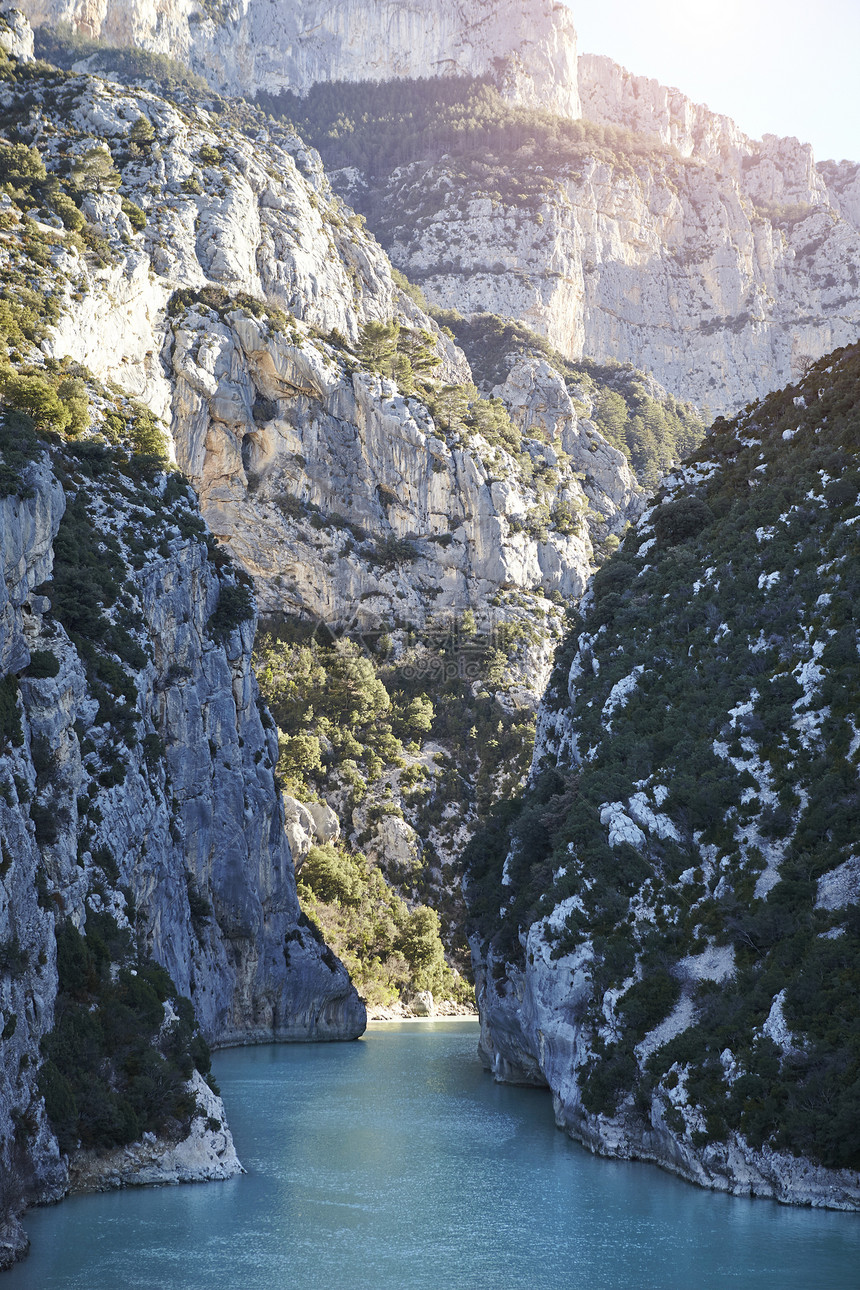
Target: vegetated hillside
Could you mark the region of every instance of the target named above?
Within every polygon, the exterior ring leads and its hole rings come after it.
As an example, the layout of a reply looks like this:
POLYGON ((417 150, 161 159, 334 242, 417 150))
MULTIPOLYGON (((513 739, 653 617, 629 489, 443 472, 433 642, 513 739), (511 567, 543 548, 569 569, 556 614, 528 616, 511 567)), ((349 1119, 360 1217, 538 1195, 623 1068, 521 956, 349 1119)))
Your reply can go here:
POLYGON ((390 635, 333 638, 325 629, 297 621, 276 626, 257 641, 257 676, 280 732, 279 772, 287 794, 288 825, 302 904, 348 967, 361 995, 373 1006, 386 1006, 429 989, 437 1001, 474 1002, 470 987, 445 965, 439 927, 452 964, 469 974, 458 856, 474 829, 500 797, 520 791, 530 764, 535 722, 534 708, 516 703, 508 661, 516 628, 503 626, 490 638, 478 634, 474 615, 469 611, 433 636, 415 634, 398 649, 390 635), (304 814, 324 802, 331 822, 323 846, 304 814))
POLYGON ((607 441, 624 453, 642 486, 653 491, 663 474, 698 445, 706 431, 703 417, 691 404, 678 401, 649 376, 627 363, 567 359, 544 338, 522 324, 480 312, 464 318, 457 310, 429 309, 442 327, 447 327, 469 360, 475 380, 486 391, 503 385, 516 359, 524 355, 541 355, 563 379, 579 415, 590 419, 607 441))
POLYGON ((668 478, 640 526, 596 576, 541 713, 532 783, 469 848, 467 879, 486 1053, 500 1077, 510 1072, 549 1082, 558 1096, 560 1122, 599 1151, 654 1159, 698 1182, 818 1204, 860 1203, 860 1004, 860 858, 858 606, 860 593, 860 345, 823 358, 801 381, 715 426, 697 453, 668 478))
POLYGON ((366 218, 396 265, 422 286, 433 303, 468 314, 488 312, 517 320, 544 334, 567 358, 626 361, 649 373, 677 396, 724 413, 799 373, 804 361, 856 335, 860 297, 860 238, 842 174, 831 193, 808 148, 791 139, 750 140, 723 118, 704 117, 699 145, 682 152, 652 133, 637 132, 618 122, 577 120, 507 103, 487 80, 463 77, 375 85, 348 83, 315 86, 303 100, 289 94, 264 99, 269 109, 286 116, 321 153, 340 191, 366 218))

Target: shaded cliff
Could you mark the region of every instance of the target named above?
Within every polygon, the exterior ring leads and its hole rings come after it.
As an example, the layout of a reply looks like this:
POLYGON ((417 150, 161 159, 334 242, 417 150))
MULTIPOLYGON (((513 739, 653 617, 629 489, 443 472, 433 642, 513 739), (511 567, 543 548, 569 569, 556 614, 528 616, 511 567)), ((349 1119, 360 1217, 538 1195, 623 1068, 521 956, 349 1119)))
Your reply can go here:
MULTIPOLYGON (((352 1038, 364 1028, 364 1010, 343 968, 302 920, 273 770, 278 746, 250 668, 255 615, 251 595, 205 529, 192 494, 180 476, 162 472, 156 459, 90 440, 50 447, 28 428, 32 396, 50 383, 50 372, 7 385, 2 437, 2 737, 0 817, 3 1064, 2 1118, 4 1207, 60 1195, 68 1185, 67 1169, 44 1111, 40 1070, 60 984, 55 934, 70 926, 86 933, 110 925, 126 937, 116 963, 157 961, 170 975, 165 994, 190 997, 202 1035, 212 1043, 352 1038)), ((124 417, 133 441, 136 412, 119 397, 89 385, 97 427, 124 417)), ((121 1124, 95 1141, 127 1141, 121 1124)))

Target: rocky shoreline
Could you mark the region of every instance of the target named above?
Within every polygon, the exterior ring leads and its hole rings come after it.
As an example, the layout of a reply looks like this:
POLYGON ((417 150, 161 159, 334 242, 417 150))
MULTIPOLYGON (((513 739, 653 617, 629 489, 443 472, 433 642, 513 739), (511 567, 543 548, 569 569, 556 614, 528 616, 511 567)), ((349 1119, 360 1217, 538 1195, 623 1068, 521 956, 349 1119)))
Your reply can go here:
POLYGON ((395 1022, 417 1020, 437 1020, 468 1019, 479 1020, 479 1015, 476 1009, 448 1000, 435 1001, 429 992, 421 992, 408 1002, 400 1000, 389 1006, 369 1006, 367 1014, 368 1023, 377 1022, 395 1022))

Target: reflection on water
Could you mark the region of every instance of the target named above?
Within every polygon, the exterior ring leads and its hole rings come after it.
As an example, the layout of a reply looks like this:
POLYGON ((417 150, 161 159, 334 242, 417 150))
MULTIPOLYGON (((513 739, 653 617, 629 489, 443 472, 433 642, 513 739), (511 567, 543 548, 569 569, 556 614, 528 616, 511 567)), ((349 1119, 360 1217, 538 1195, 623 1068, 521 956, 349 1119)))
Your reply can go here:
POLYGON ((0 1280, 0 1290, 401 1290, 755 1290, 773 1283, 781 1290, 856 1290, 860 1282, 860 1219, 855 1215, 802 1210, 699 1191, 649 1166, 595 1159, 556 1130, 547 1092, 495 1086, 476 1061, 477 1025, 464 1021, 377 1026, 355 1044, 275 1046, 218 1053, 214 1066, 247 1175, 224 1183, 131 1191, 78 1199, 30 1215, 27 1224, 34 1246, 29 1260, 0 1280))

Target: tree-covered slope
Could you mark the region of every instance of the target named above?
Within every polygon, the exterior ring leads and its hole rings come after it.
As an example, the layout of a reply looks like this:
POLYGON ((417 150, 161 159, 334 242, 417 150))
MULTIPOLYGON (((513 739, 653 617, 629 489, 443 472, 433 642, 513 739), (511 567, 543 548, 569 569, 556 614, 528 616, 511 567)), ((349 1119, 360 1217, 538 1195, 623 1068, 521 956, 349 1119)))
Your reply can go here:
POLYGON ((798 385, 777 392, 729 422, 719 419, 699 451, 669 478, 640 525, 596 576, 541 713, 532 786, 469 848, 469 893, 487 1050, 499 1073, 512 1066, 553 1084, 570 1130, 602 1150, 654 1158, 702 1182, 823 1203, 856 1203, 860 1189, 855 1171, 829 1197, 790 1163, 797 1156, 831 1171, 860 1169, 860 854, 858 606, 860 587, 860 345, 821 359, 798 385))

